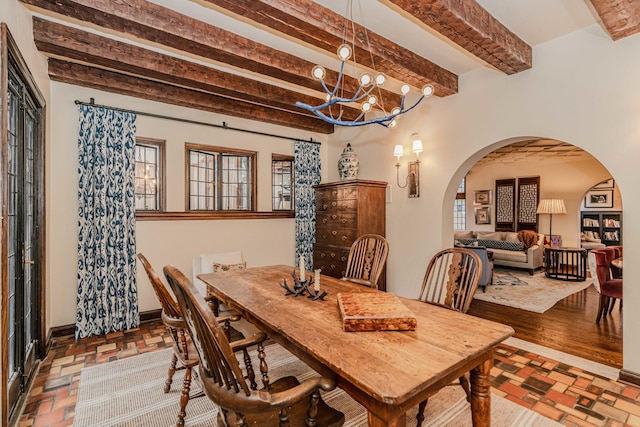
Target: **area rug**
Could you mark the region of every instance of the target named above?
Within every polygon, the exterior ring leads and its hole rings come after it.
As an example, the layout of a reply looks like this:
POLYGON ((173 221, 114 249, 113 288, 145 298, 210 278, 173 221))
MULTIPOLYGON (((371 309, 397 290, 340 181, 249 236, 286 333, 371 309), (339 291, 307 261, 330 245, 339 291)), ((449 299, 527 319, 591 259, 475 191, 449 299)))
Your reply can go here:
MULTIPOLYGON (((74 421, 74 427, 164 427, 175 426, 179 405, 183 371, 175 373, 172 390, 166 395, 162 391, 172 350, 168 349, 101 365, 82 369, 81 374, 74 421)), ((460 385, 445 388, 429 400, 425 413, 428 426, 451 426, 462 427, 471 426, 471 414, 469 405, 460 385)), ((526 427, 532 426, 559 427, 558 423, 492 393, 492 426, 503 427, 511 426, 526 427)), ((294 375, 301 381, 317 374, 305 364, 276 344, 267 346, 267 357, 270 377, 274 379, 287 375, 294 375)), ((346 418, 345 427, 367 427, 367 411, 340 389, 322 394, 324 400, 331 406, 343 412, 346 418)), ((205 397, 190 400, 187 407, 186 427, 217 427, 217 407, 205 397)), ((407 414, 407 426, 415 426, 416 408, 407 414)), ((194 395, 201 389, 195 384, 191 391, 194 395)))
POLYGON ((524 271, 501 269, 494 269, 493 284, 486 287, 486 293, 480 287, 473 298, 493 303, 517 308, 538 313, 543 313, 552 307, 559 301, 568 296, 586 289, 593 283, 591 279, 581 282, 573 282, 549 279, 545 277, 544 272, 536 272, 533 276, 524 271))

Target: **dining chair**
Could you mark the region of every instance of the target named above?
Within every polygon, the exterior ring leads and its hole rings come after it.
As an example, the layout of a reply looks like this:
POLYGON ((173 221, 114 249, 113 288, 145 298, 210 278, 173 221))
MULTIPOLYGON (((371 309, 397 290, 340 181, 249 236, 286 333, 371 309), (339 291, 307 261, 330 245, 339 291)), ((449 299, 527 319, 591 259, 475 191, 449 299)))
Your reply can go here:
POLYGON ((384 237, 376 234, 366 234, 359 237, 351 246, 347 262, 345 273, 342 280, 351 282, 367 286, 376 289, 378 288, 378 282, 386 263, 389 247, 388 243, 384 237))
MULTIPOLYGON (((186 414, 186 407, 190 399, 205 395, 201 393, 190 397, 190 392, 192 377, 192 369, 199 364, 199 357, 188 332, 178 304, 142 253, 138 253, 137 256, 144 268, 162 308, 161 319, 173 339, 173 353, 164 387, 164 393, 169 393, 176 370, 185 369, 182 392, 180 400, 180 408, 176 425, 180 427, 184 426, 184 421, 186 414), (179 360, 181 367, 176 368, 179 360)), ((227 337, 230 338, 230 322, 239 320, 241 316, 237 315, 216 317, 216 320, 224 325, 223 329, 227 337)), ((245 348, 245 363, 249 362, 247 369, 250 380, 256 389, 255 376, 249 355, 245 348)))
MULTIPOLYGON (((468 311, 470 304, 477 289, 482 275, 482 261, 476 253, 468 249, 455 247, 443 250, 434 255, 427 267, 418 299, 428 303, 441 306, 464 313, 468 311)), ((421 427, 424 420, 424 412, 428 399, 419 404, 417 416, 417 427, 421 427)), ((469 380, 466 374, 459 378, 459 382, 466 394, 468 402, 470 400, 470 391, 469 380)))
POLYGON ((215 318, 198 293, 197 289, 185 275, 174 267, 169 265, 164 267, 165 276, 177 299, 200 357, 199 373, 205 394, 219 407, 218 424, 222 426, 309 426, 338 427, 344 425, 344 414, 330 407, 321 399, 319 390, 330 391, 336 389, 335 379, 318 376, 307 379, 301 383, 294 377, 287 376, 272 383, 268 375, 268 367, 263 342, 258 342, 258 356, 264 389, 257 391, 251 389, 245 380, 242 371, 234 353, 237 349, 237 344, 230 343, 215 318))
POLYGON ((611 313, 613 306, 611 299, 620 299, 620 304, 622 304, 622 300, 623 282, 621 278, 613 278, 611 275, 610 262, 612 258, 611 254, 605 249, 594 249, 589 251, 588 258, 589 271, 595 288, 599 295, 599 305, 596 319, 596 323, 599 324, 602 316, 611 313))

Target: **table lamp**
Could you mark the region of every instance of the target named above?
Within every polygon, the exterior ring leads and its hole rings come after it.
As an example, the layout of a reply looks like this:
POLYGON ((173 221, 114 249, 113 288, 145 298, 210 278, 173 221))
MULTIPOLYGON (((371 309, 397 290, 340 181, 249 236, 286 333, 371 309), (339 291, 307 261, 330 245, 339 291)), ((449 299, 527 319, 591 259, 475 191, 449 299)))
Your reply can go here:
POLYGON ((550 214, 550 233, 549 231, 550 244, 552 247, 552 214, 565 214, 567 213, 565 205, 563 199, 541 199, 537 208, 536 214, 550 214))

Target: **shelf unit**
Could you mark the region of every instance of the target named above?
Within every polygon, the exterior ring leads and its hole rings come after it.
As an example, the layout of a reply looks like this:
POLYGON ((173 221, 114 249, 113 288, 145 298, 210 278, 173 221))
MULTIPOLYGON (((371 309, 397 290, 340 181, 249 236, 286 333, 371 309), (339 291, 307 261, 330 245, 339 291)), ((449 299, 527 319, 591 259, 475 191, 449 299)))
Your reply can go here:
POLYGON ((581 232, 588 236, 601 239, 601 242, 607 246, 613 246, 622 245, 622 212, 618 211, 581 211, 581 232))

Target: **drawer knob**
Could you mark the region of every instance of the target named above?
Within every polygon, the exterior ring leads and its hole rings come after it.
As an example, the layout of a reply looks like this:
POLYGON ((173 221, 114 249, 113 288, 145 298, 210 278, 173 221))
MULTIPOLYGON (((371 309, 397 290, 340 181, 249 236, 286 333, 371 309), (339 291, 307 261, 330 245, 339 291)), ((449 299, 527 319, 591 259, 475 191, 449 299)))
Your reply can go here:
POLYGON ((320 257, 321 255, 321 258, 323 258, 327 255, 325 253, 321 253, 320 257))
POLYGON ((337 235, 337 231, 335 230, 333 231, 332 232, 332 233, 334 236, 337 235))
POLYGON ((335 195, 333 196, 337 195, 337 191, 333 190, 335 191, 332 191, 332 195, 335 195))
POLYGON ((331 269, 336 269, 336 267, 333 263, 331 266, 331 269))
POLYGON ((333 258, 335 258, 335 253, 331 253, 330 256, 333 258))
POLYGON ((334 214, 330 217, 333 217, 331 218, 335 220, 337 217, 338 216, 334 214))
POLYGON ((342 240, 345 241, 347 240, 347 236, 342 236, 342 240))
POLYGON ((322 239, 326 239, 327 237, 327 236, 325 233, 322 237, 324 238, 322 239))
POLYGON ((344 262, 347 261, 347 257, 344 256, 340 259, 344 262))
POLYGON ((338 203, 334 201, 333 203, 332 201, 332 206, 334 206, 334 208, 337 204, 338 203))
POLYGON ((326 209, 328 208, 328 205, 327 204, 323 204, 323 209, 327 210, 326 209))
POLYGON ((347 222, 346 218, 343 218, 342 221, 343 224, 347 222))
POLYGON ((327 218, 323 218, 322 222, 323 220, 323 223, 327 223, 327 218))
POLYGON ((342 206, 343 209, 346 209, 347 207, 346 203, 345 205, 344 203, 342 206))

